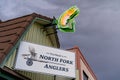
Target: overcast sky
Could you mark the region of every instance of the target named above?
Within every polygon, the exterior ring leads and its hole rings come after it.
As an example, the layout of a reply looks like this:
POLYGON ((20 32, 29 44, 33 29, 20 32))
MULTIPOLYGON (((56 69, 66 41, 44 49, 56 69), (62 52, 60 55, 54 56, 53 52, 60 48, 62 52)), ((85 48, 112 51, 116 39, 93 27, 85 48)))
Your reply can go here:
POLYGON ((54 17, 58 18, 60 14, 70 7, 74 5, 76 5, 80 8, 81 12, 79 16, 75 19, 76 21, 76 32, 74 33, 63 33, 58 31, 59 40, 61 44, 61 48, 64 49, 72 48, 72 47, 76 45, 80 47, 80 49, 88 62, 95 73, 98 79, 99 80, 120 80, 120 61, 119 63, 120 57, 120 35, 119 37, 120 31, 120 0, 0 0, 0 19, 4 20, 2 21, 6 20, 21 16, 35 12, 39 14, 41 14, 45 16, 51 17, 56 16, 54 17))

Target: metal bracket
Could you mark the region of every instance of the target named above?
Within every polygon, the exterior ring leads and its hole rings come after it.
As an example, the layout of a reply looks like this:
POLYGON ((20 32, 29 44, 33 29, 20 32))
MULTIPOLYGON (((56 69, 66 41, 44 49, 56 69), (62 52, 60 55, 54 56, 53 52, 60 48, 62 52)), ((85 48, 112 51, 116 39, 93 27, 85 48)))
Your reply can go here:
POLYGON ((47 34, 46 36, 53 35, 51 34, 56 34, 57 32, 56 30, 55 32, 47 34))
POLYGON ((43 25, 46 27, 53 27, 57 25, 58 21, 53 15, 53 19, 51 23, 49 24, 43 25))

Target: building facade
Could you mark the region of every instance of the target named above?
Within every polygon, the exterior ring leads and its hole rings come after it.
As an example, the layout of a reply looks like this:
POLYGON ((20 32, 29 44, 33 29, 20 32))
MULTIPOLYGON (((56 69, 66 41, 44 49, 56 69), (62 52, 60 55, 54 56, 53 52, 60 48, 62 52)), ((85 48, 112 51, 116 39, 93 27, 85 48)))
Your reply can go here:
POLYGON ((60 47, 59 42, 57 35, 57 32, 55 27, 51 25, 53 20, 54 19, 44 16, 34 13, 31 14, 17 18, 2 22, 0 22, 0 64, 1 70, 3 73, 1 71, 0 77, 0 78, 4 78, 10 80, 10 79, 13 80, 20 77, 20 79, 24 80, 26 76, 27 77, 26 80, 28 79, 35 80, 53 80, 54 78, 54 76, 44 75, 45 74, 34 73, 23 71, 16 71, 13 69, 16 55, 19 47, 19 45, 21 41, 25 41, 37 44, 58 48, 60 47), (5 73, 6 69, 7 71, 9 68, 9 71, 5 73), (6 74, 9 73, 11 74, 11 76, 6 74), (24 79, 23 77, 24 75, 24 79), (13 73, 15 74, 12 74, 13 73), (23 76, 20 76, 21 75, 23 76))
POLYGON ((67 50, 74 52, 75 52, 76 56, 76 65, 77 75, 77 79, 80 80, 97 80, 97 78, 91 68, 86 60, 80 50, 79 47, 75 46, 74 48, 68 49, 67 50))
POLYGON ((96 77, 89 66, 87 62, 81 53, 78 47, 72 48, 67 50, 74 52, 76 56, 76 78, 74 79, 66 77, 60 76, 51 75, 40 73, 31 72, 19 70, 15 70, 14 67, 17 53, 18 53, 19 46, 21 41, 24 41, 37 44, 56 48, 60 48, 60 45, 59 40, 57 35, 57 31, 55 25, 53 24, 54 18, 50 18, 45 16, 40 15, 40 14, 33 13, 31 14, 13 19, 6 21, 2 22, 1 20, 0 23, 0 79, 4 80, 97 80, 96 77))

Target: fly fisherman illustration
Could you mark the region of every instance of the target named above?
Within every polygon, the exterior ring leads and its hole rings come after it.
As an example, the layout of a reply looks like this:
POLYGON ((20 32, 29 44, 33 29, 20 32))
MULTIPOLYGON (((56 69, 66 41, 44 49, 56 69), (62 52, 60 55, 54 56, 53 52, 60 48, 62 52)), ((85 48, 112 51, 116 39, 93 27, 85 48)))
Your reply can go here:
POLYGON ((24 59, 27 59, 26 63, 28 66, 32 66, 33 65, 33 61, 37 61, 37 56, 36 58, 37 53, 35 53, 35 48, 29 46, 29 50, 30 54, 22 54, 23 57, 24 55, 24 59))

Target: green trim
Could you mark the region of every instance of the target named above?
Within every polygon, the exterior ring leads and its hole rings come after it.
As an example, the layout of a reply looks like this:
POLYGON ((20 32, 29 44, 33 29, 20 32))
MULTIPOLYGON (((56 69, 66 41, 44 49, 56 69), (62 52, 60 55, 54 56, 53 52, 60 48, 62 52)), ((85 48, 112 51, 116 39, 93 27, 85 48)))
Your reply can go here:
POLYGON ((54 19, 52 23, 53 25, 57 25, 58 24, 58 20, 56 19, 54 19))
POLYGON ((15 45, 7 55, 3 62, 0 64, 0 67, 3 68, 5 63, 8 61, 9 57, 13 54, 15 49, 17 48, 20 43, 20 42, 24 37, 24 35, 28 32, 32 25, 36 20, 43 20, 47 22, 51 22, 50 21, 40 18, 37 18, 33 19, 33 20, 26 30, 25 30, 15 45))
POLYGON ((43 20, 43 21, 51 23, 51 21, 40 18, 36 18, 33 20, 43 20))

